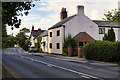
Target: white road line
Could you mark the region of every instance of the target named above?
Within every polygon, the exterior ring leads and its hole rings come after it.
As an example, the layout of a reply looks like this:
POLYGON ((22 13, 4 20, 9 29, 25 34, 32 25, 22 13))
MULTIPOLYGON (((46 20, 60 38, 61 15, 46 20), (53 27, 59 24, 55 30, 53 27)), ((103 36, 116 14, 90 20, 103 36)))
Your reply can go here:
POLYGON ((77 74, 82 75, 88 76, 96 79, 100 79, 97 77, 93 76, 82 73, 71 69, 66 68, 59 66, 55 65, 53 66, 64 70, 66 70, 77 74))
POLYGON ((30 58, 31 57, 26 57, 20 56, 20 57, 28 59, 34 61, 41 63, 48 66, 54 67, 65 70, 71 72, 81 75, 87 78, 89 77, 101 80, 100 78, 90 75, 76 71, 71 69, 59 66, 48 63, 38 60, 30 58))
POLYGON ((80 77, 88 78, 86 79, 90 79, 91 78, 83 75, 80 77))

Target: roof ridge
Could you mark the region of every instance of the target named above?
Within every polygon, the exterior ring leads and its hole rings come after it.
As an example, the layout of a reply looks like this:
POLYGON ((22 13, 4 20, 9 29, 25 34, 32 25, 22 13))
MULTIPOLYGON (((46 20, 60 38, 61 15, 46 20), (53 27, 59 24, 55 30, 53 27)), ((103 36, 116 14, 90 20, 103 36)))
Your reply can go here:
POLYGON ((98 20, 91 20, 94 21, 105 22, 119 22, 117 21, 110 21, 98 20))
POLYGON ((71 16, 70 16, 58 22, 54 25, 47 30, 52 29, 59 27, 63 24, 71 19, 75 16, 76 16, 76 14, 71 16))

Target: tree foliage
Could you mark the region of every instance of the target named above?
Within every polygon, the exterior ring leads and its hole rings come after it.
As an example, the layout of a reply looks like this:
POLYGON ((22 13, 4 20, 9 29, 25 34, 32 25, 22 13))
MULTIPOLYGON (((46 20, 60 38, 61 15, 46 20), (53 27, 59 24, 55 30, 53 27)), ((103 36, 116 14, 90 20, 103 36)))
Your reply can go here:
POLYGON ((28 45, 26 45, 25 41, 28 39, 28 36, 25 34, 30 32, 30 30, 28 29, 24 28, 20 30, 20 34, 19 32, 15 37, 17 45, 18 43, 19 45, 19 46, 23 48, 25 51, 26 49, 25 50, 26 46, 28 47, 28 45))
MULTIPOLYGON (((21 23, 21 19, 19 19, 16 17, 21 15, 22 17, 25 13, 25 15, 28 15, 30 13, 28 12, 31 8, 32 7, 36 6, 33 4, 30 3, 32 2, 3 2, 2 5, 2 20, 3 24, 8 24, 8 26, 13 26, 17 28, 19 28, 19 27, 21 23), (23 12, 24 10, 24 13, 23 12)), ((10 28, 13 29, 13 28, 14 27, 10 28)))
POLYGON ((67 36, 64 40, 63 47, 63 51, 68 54, 68 46, 71 46, 73 50, 74 49, 77 47, 77 44, 75 40, 73 39, 75 38, 72 38, 71 34, 68 34, 68 38, 67 36))
POLYGON ((35 46, 38 52, 42 52, 41 46, 41 42, 42 38, 43 37, 39 36, 36 38, 37 42, 36 41, 35 46))
POLYGON ((31 44, 30 39, 29 37, 26 41, 25 39, 25 44, 23 45, 23 49, 26 51, 28 51, 30 47, 31 44))
POLYGON ((110 27, 112 28, 108 30, 108 33, 104 35, 103 40, 111 41, 115 41, 115 33, 112 27, 110 27))
POLYGON ((6 37, 2 38, 2 43, 3 41, 2 45, 2 48, 7 48, 14 47, 15 43, 16 43, 15 39, 13 35, 7 35, 6 37))
POLYGON ((113 10, 112 8, 112 11, 108 11, 105 15, 104 13, 105 17, 104 19, 103 17, 104 20, 109 21, 116 21, 120 22, 120 9, 115 9, 113 10))
MULTIPOLYGON (((11 40, 11 36, 9 35, 7 35, 6 26, 7 23, 9 27, 10 25, 12 30, 15 28, 19 28, 19 27, 21 23, 21 19, 16 18, 19 16, 28 15, 29 14, 29 10, 33 7, 36 6, 30 2, 2 2, 2 48, 6 48, 13 47, 13 45, 11 46, 12 45, 7 45, 9 44, 7 43, 12 44, 14 43, 15 45, 14 41, 13 40, 15 40, 15 39, 12 35, 12 40, 11 40), (12 41, 13 41, 14 42, 10 42, 12 41)), ((17 35, 21 36, 19 35, 21 35, 22 38, 24 36, 22 35, 21 34, 21 33, 17 35)), ((17 43, 19 41, 18 39, 17 43)), ((22 40, 21 42, 23 42, 22 40)))

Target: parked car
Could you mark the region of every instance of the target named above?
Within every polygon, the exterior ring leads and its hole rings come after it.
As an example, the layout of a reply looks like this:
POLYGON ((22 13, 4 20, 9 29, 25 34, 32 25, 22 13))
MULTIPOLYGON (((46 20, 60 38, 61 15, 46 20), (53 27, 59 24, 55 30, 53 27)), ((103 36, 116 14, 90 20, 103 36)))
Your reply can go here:
POLYGON ((29 52, 36 52, 37 51, 35 47, 30 47, 29 52))

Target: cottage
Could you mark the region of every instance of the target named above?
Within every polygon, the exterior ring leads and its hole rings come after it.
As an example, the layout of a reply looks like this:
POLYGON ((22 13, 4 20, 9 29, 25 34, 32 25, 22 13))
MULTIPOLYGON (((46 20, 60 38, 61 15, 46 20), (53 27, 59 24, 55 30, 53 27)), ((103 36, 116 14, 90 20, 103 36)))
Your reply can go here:
POLYGON ((74 37, 75 37, 77 41, 78 45, 82 45, 86 43, 87 41, 98 40, 102 40, 103 37, 106 32, 107 34, 108 29, 112 26, 115 32, 116 36, 116 40, 120 41, 120 27, 118 22, 106 21, 102 21, 92 20, 84 14, 84 6, 77 6, 77 14, 73 15, 74 16, 67 17, 67 13, 66 8, 62 8, 61 13, 61 21, 57 23, 48 29, 48 53, 51 53, 62 54, 62 47, 64 40, 68 35, 69 34, 71 34, 73 38, 74 37))

